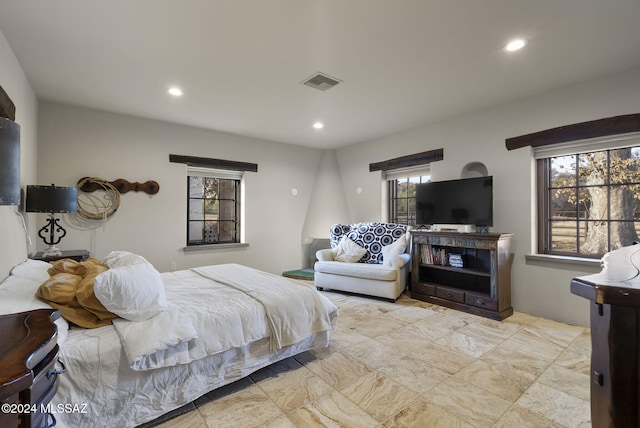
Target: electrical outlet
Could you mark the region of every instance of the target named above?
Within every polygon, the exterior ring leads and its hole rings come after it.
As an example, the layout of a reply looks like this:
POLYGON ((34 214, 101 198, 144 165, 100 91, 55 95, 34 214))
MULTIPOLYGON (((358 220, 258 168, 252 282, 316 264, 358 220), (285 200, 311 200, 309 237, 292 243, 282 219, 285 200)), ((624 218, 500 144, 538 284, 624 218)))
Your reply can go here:
POLYGON ((172 261, 170 264, 170 271, 175 271, 177 267, 175 262, 172 261))

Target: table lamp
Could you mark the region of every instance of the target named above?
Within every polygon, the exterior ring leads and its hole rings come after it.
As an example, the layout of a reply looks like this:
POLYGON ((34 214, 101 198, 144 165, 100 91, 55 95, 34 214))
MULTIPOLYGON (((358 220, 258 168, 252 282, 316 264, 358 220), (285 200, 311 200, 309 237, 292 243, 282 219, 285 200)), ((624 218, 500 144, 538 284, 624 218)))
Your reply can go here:
POLYGON ((33 185, 28 185, 26 195, 26 206, 25 208, 27 212, 45 212, 50 214, 48 221, 38 234, 49 247, 43 253, 44 257, 55 256, 59 256, 63 253, 56 246, 66 234, 66 230, 59 224, 59 219, 55 217, 55 213, 72 213, 77 211, 77 188, 73 187, 59 187, 52 184, 51 186, 33 185))

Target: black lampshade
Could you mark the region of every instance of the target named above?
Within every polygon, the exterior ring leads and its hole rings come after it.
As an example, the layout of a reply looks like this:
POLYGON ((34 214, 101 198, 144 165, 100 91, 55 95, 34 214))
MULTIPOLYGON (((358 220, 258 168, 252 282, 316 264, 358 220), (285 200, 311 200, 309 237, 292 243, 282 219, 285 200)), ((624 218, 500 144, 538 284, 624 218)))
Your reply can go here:
POLYGON ((20 126, 16 123, 6 118, 0 118, 0 205, 20 205, 20 126))
POLYGON ((77 212, 77 187, 60 187, 53 185, 49 186, 35 185, 27 185, 26 202, 26 212, 33 212, 59 213, 70 212, 77 212))

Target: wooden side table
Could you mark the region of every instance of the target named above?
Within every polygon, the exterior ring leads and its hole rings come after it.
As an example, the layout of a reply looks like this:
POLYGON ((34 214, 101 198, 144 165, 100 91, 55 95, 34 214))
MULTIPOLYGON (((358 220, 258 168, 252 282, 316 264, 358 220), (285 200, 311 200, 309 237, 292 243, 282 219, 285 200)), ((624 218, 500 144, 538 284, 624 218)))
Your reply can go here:
POLYGON ((51 262, 66 258, 70 258, 79 262, 84 261, 90 256, 90 252, 86 250, 69 250, 67 251, 62 251, 62 255, 58 256, 51 256, 45 257, 42 252, 37 252, 34 256, 30 257, 35 260, 39 260, 47 262, 51 262))
POLYGON ((52 426, 55 422, 54 416, 46 412, 47 405, 54 396, 58 386, 58 375, 65 371, 55 368, 58 361, 57 329, 54 322, 61 315, 57 309, 41 309, 25 312, 0 316, 0 400, 2 407, 0 414, 0 427, 33 427, 52 426))
POLYGON ((590 321, 592 346, 591 365, 591 422, 593 427, 640 427, 640 414, 638 407, 640 400, 640 276, 637 271, 640 264, 640 244, 618 249, 606 254, 602 259, 603 267, 602 273, 575 278, 570 283, 571 292, 590 301, 590 321))

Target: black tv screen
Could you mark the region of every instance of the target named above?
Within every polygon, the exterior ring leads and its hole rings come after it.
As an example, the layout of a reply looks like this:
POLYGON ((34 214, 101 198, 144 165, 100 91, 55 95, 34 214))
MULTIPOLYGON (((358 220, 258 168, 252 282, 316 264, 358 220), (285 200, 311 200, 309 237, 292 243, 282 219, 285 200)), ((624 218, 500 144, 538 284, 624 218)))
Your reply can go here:
POLYGON ((420 225, 445 224, 471 224, 479 226, 493 226, 493 201, 492 176, 435 182, 429 182, 416 185, 416 223, 420 225))

